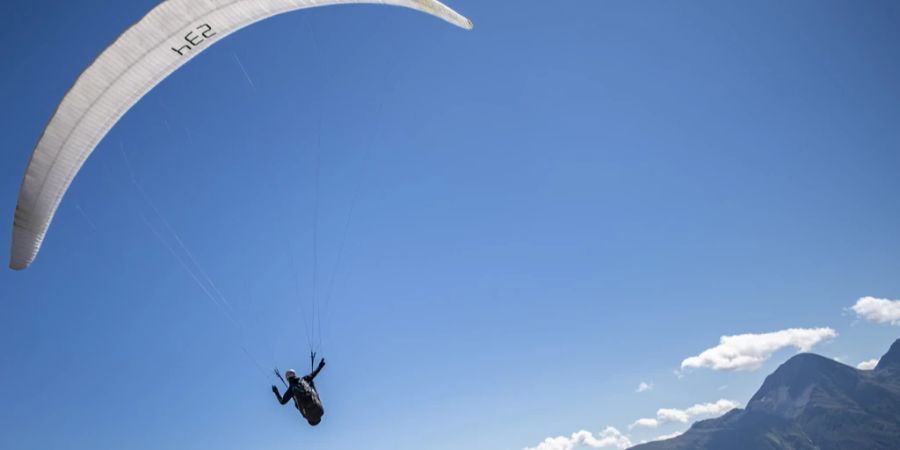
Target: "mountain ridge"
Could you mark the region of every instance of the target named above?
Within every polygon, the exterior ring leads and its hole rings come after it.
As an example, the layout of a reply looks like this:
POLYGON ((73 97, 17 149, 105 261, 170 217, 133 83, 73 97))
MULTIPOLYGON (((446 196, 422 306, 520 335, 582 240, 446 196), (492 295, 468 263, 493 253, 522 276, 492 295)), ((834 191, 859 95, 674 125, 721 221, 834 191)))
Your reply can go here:
POLYGON ((795 355, 769 375, 744 409, 736 409, 718 418, 697 422, 685 433, 675 438, 638 445, 632 448, 638 450, 829 450, 864 449, 881 450, 900 449, 900 338, 891 345, 874 370, 860 370, 819 355, 808 353, 795 355))

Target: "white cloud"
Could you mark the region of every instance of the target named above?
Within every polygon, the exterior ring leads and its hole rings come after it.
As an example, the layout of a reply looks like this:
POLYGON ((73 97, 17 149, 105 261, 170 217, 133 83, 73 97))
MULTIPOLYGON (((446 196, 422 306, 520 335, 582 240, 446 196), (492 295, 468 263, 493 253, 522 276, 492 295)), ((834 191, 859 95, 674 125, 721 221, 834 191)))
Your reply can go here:
POLYGON ((829 339, 837 336, 837 332, 830 328, 816 328, 814 329, 789 329, 771 333, 759 334, 747 334, 721 337, 719 345, 704 351, 699 355, 684 359, 681 364, 681 368, 710 368, 714 370, 756 370, 776 352, 787 347, 794 347, 803 352, 809 351, 818 344, 829 339))
POLYGON ((653 428, 657 428, 659 425, 659 420, 652 418, 641 418, 636 421, 630 425, 629 424, 629 429, 636 427, 653 428))
POLYGON ((593 433, 583 430, 572 434, 570 437, 562 436, 546 439, 535 447, 531 448, 527 448, 524 450, 573 450, 577 448, 592 448, 596 449, 605 448, 611 448, 626 449, 632 446, 632 442, 614 427, 608 427, 595 436, 593 433))
POLYGON ((711 417, 717 417, 722 415, 735 408, 741 406, 737 401, 721 399, 714 403, 709 403, 697 404, 683 410, 671 408, 663 408, 658 410, 656 414, 656 418, 645 418, 639 419, 630 425, 629 428, 639 427, 656 428, 661 424, 670 423, 686 423, 700 416, 711 417))
POLYGON ((677 409, 669 408, 662 408, 657 411, 657 418, 660 422, 667 423, 674 422, 687 423, 690 418, 686 411, 677 409))
POLYGON ((857 369, 864 370, 873 370, 877 365, 879 361, 879 359, 873 359, 865 361, 864 361, 860 363, 857 365, 857 369))
POLYGON ((637 393, 641 393, 652 390, 654 386, 653 383, 641 382, 638 387, 636 391, 637 393))
POLYGON ((735 401, 721 399, 714 403, 697 404, 687 409, 686 411, 690 417, 703 416, 720 416, 735 408, 739 407, 739 403, 735 401))
POLYGON ((900 326, 900 300, 893 300, 870 297, 862 297, 851 308, 859 318, 880 324, 888 324, 900 326))

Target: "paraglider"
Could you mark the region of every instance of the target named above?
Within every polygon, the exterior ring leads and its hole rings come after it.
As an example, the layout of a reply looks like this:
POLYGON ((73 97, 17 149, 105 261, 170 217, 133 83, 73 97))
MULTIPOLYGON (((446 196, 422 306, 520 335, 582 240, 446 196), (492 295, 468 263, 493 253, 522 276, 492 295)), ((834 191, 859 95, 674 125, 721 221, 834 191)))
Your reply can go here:
MULTIPOLYGON (((279 393, 278 386, 272 385, 272 390, 281 405, 284 405, 293 400, 296 407, 311 426, 315 426, 319 424, 324 414, 324 408, 315 385, 314 379, 321 371, 325 365, 324 359, 321 359, 317 367, 309 374, 300 378, 293 369, 289 369, 285 374, 288 384, 283 395, 279 393)), ((276 375, 280 376, 276 369, 276 375)))
POLYGON ((282 13, 313 7, 346 4, 383 4, 409 8, 435 16, 462 28, 472 29, 472 22, 436 0, 165 0, 125 32, 84 71, 61 101, 34 149, 21 186, 14 217, 10 267, 16 270, 26 269, 37 255, 57 208, 77 173, 98 144, 125 113, 156 85, 200 53, 228 35, 254 23, 282 13))

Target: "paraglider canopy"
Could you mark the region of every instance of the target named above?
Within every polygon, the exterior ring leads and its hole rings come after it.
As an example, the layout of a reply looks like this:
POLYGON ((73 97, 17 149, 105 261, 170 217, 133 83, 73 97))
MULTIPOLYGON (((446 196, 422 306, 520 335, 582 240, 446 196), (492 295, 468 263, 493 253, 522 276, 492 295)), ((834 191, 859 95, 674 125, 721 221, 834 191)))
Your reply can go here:
POLYGON ((168 0, 161 3, 125 32, 84 71, 61 102, 36 145, 22 183, 14 217, 10 267, 19 270, 27 268, 36 257, 56 210, 75 176, 94 149, 107 133, 130 108, 162 80, 213 44, 232 33, 254 23, 285 12, 314 7, 343 4, 384 4, 409 8, 429 14, 466 29, 472 29, 472 22, 436 0, 168 0))

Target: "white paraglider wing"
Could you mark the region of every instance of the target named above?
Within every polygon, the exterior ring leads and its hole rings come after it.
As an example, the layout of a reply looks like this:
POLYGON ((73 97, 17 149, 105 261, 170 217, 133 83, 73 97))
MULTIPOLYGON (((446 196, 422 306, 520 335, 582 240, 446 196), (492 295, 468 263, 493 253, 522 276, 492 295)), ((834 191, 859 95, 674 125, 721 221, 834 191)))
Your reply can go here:
POLYGON ((168 0, 161 3, 125 32, 84 71, 63 99, 45 129, 34 151, 24 177, 15 212, 10 267, 19 270, 28 267, 36 256, 52 219, 65 193, 78 171, 97 145, 122 116, 141 98, 166 77, 220 39, 242 28, 264 19, 286 12, 313 7, 344 4, 383 4, 410 8, 438 17, 462 28, 472 29, 470 21, 436 0, 168 0))

